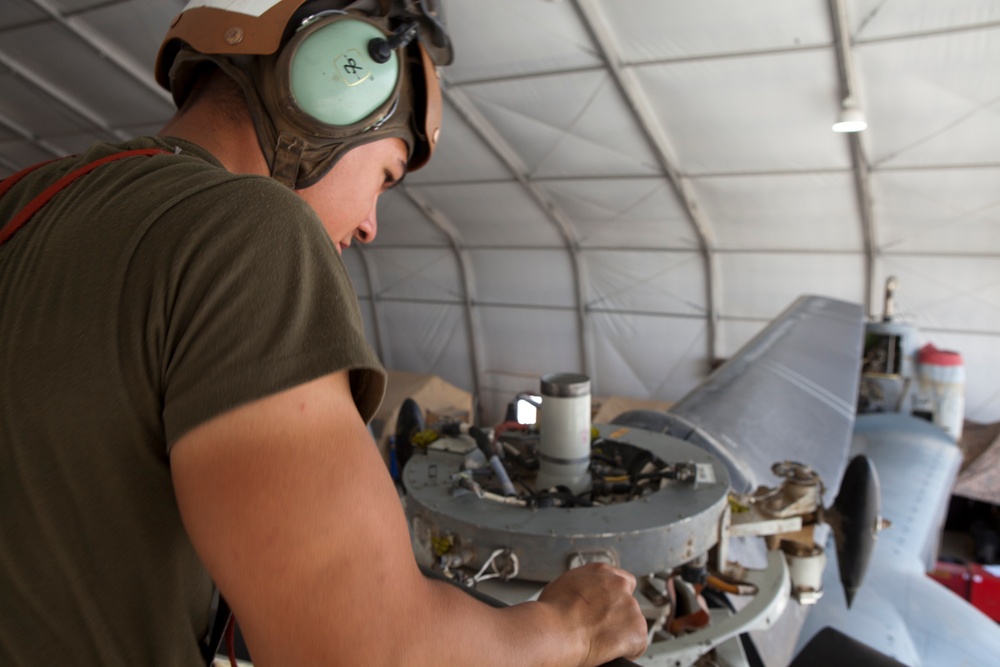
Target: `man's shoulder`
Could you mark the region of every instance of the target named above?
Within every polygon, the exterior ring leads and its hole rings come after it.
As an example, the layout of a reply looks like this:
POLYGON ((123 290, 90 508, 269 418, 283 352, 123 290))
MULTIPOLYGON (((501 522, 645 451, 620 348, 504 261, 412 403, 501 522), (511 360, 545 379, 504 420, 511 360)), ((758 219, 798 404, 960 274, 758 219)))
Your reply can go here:
POLYGON ((145 166, 140 162, 135 166, 140 169, 144 166, 168 182, 194 182, 206 189, 222 189, 235 195, 246 192, 254 199, 265 197, 294 201, 299 199, 294 192, 270 178, 257 175, 233 173, 227 170, 220 161, 206 149, 189 141, 168 137, 140 137, 131 141, 115 145, 94 145, 88 153, 87 158, 93 155, 98 158, 105 152, 124 152, 139 149, 161 149, 165 153, 155 156, 145 166))
MULTIPOLYGON (((123 176, 130 200, 147 209, 156 208, 160 213, 154 217, 177 218, 209 224, 213 221, 224 223, 236 221, 245 229, 260 225, 266 226, 296 222, 296 226, 309 228, 320 226, 314 212, 294 191, 266 176, 232 173, 204 148, 184 140, 166 137, 141 137, 121 144, 94 144, 82 158, 88 162, 113 153, 148 148, 161 148, 164 153, 122 168, 127 171, 123 176)), ((114 179, 107 185, 114 187, 114 179)))
POLYGON ((249 174, 232 173, 208 150, 190 141, 172 137, 142 136, 117 144, 100 142, 93 144, 69 163, 69 168, 75 168, 102 160, 116 154, 141 150, 158 149, 163 153, 150 155, 148 160, 142 159, 122 163, 119 167, 123 172, 131 174, 133 178, 140 178, 151 174, 161 181, 160 188, 169 188, 172 183, 189 184, 193 181, 203 189, 220 188, 237 194, 243 191, 256 194, 255 200, 263 196, 291 201, 300 200, 293 191, 269 177, 249 174))

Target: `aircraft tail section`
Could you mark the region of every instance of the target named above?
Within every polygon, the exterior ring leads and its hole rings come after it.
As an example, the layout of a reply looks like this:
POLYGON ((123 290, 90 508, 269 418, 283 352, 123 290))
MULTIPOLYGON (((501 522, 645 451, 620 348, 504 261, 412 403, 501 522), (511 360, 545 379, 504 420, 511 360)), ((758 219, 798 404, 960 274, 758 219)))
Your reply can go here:
POLYGON ((1000 627, 970 604, 926 575, 936 561, 938 539, 961 460, 960 450, 943 430, 925 421, 900 414, 870 414, 857 417, 852 453, 865 453, 875 464, 881 481, 882 513, 892 524, 879 535, 864 582, 850 610, 836 582, 836 568, 829 564, 824 575, 825 595, 807 616, 799 642, 800 648, 821 629, 830 626, 909 666, 924 667, 935 665, 994 665, 1000 653, 1000 627))

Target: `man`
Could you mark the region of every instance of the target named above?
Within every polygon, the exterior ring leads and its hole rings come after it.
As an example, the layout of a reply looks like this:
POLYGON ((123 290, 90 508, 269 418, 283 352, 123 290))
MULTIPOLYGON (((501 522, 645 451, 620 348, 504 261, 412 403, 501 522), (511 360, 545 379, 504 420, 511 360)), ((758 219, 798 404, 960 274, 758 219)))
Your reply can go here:
POLYGON ((0 252, 0 508, 0 665, 196 665, 208 625, 213 581, 229 601, 257 665, 590 665, 643 652, 646 633, 629 574, 602 565, 579 568, 546 587, 538 601, 496 611, 451 586, 424 578, 413 561, 402 507, 365 425, 381 399, 385 375, 363 338, 357 303, 338 253, 352 242, 375 239, 377 197, 428 160, 437 140, 440 106, 433 63, 451 58, 447 38, 428 2, 264 0, 194 0, 176 20, 161 49, 156 72, 180 108, 158 137, 141 138, 120 146, 95 145, 86 154, 46 165, 1 185, 0 218, 7 239, 0 252))

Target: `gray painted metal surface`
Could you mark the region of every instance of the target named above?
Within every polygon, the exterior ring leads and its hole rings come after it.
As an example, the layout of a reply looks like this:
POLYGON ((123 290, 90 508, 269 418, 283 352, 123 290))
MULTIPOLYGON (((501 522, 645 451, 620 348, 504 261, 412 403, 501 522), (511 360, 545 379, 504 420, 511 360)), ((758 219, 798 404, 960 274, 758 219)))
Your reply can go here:
POLYGON ((417 557, 427 559, 430 537, 449 533, 474 553, 471 566, 483 565, 495 549, 510 548, 519 560, 519 579, 548 582, 568 570, 571 559, 603 560, 635 573, 666 572, 687 562, 718 543, 721 519, 728 503, 729 479, 724 464, 704 450, 669 436, 615 426, 599 425, 600 435, 648 450, 666 463, 708 464, 714 472, 714 481, 678 482, 630 502, 598 507, 528 509, 478 497, 471 493, 453 495, 450 477, 460 469, 464 456, 436 451, 409 459, 402 477, 407 490, 406 505, 417 557))
POLYGON ((864 453, 873 460, 880 475, 883 513, 893 524, 879 535, 866 578, 849 610, 836 578, 837 568, 830 562, 825 573, 824 587, 827 593, 807 616, 797 651, 824 627, 831 626, 912 667, 994 665, 1000 660, 1000 626, 926 574, 935 557, 938 537, 961 459, 960 451, 943 430, 922 420, 898 414, 859 415, 852 444, 856 453, 864 453))

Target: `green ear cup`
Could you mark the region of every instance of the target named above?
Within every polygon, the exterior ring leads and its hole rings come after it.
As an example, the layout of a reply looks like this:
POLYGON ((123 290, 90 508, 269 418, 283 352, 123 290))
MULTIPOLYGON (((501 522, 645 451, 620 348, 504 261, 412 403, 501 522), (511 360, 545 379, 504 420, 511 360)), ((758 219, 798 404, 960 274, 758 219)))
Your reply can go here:
POLYGON ((347 126, 360 122, 372 114, 392 96, 399 78, 399 60, 394 52, 386 63, 375 62, 368 53, 368 43, 373 39, 386 39, 386 35, 373 25, 362 21, 346 18, 328 24, 307 35, 297 47, 290 64, 290 85, 292 94, 298 107, 321 122, 336 126, 347 126))

